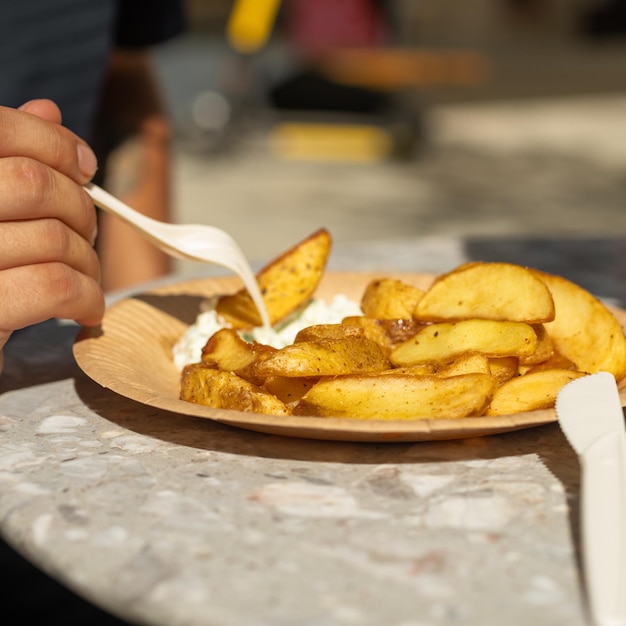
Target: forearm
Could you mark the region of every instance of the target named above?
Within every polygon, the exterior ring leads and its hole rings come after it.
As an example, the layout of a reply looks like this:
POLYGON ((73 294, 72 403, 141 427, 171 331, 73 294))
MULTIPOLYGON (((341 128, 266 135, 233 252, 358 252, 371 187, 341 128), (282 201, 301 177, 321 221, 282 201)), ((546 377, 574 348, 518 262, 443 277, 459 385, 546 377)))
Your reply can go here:
MULTIPOLYGON (((155 219, 171 221, 171 126, 162 98, 160 85, 153 70, 149 54, 141 51, 121 51, 114 54, 106 80, 96 127, 96 147, 100 155, 100 163, 104 163, 98 182, 139 211, 155 219)), ((101 257, 105 290, 117 289, 155 278, 170 271, 170 259, 120 221, 107 215, 102 215, 98 248, 101 257)))

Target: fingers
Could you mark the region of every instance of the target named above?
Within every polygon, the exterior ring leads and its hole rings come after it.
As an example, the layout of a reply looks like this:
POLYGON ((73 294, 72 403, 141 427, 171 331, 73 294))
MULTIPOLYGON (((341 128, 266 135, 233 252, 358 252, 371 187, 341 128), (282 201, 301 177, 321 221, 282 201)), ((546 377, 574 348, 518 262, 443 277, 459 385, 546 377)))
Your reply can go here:
POLYGON ((104 298, 102 290, 96 280, 62 263, 52 262, 0 270, 0 300, 3 304, 0 310, 0 337, 15 330, 53 318, 72 319, 85 326, 95 326, 101 322, 104 311, 104 298))
POLYGON ((0 158, 19 156, 31 158, 44 164, 64 174, 79 184, 87 183, 97 171, 97 161, 95 155, 86 143, 60 124, 60 114, 49 101, 34 101, 27 104, 20 110, 0 106, 0 128, 2 128, 2 142, 0 142, 0 158), (45 117, 39 117, 39 113, 45 117))
POLYGON ((17 267, 45 263, 59 262, 97 281, 100 281, 100 268, 96 252, 90 244, 73 230, 57 219, 41 219, 3 222, 0 227, 0 271, 17 267))
POLYGON ((0 106, 0 127, 2 131, 2 140, 0 144, 0 221, 22 219, 33 219, 49 217, 58 219, 90 241, 95 237, 96 215, 92 203, 80 186, 92 177, 97 166, 95 157, 87 145, 67 129, 60 126, 61 112, 51 100, 34 100, 25 104, 18 110, 0 106))
POLYGON ((96 227, 96 213, 92 202, 81 186, 74 183, 68 177, 33 159, 22 157, 0 158, 0 222, 6 221, 51 218, 58 219, 89 241, 94 239, 96 227))
POLYGON ((100 324, 104 309, 104 297, 99 282, 99 263, 93 247, 96 230, 96 211, 82 185, 92 178, 97 166, 95 156, 87 144, 61 125, 61 114, 57 106, 49 100, 36 100, 25 104, 18 110, 0 106, 0 126, 2 133, 0 144, 0 349, 12 331, 53 318, 69 318, 86 325, 100 324))

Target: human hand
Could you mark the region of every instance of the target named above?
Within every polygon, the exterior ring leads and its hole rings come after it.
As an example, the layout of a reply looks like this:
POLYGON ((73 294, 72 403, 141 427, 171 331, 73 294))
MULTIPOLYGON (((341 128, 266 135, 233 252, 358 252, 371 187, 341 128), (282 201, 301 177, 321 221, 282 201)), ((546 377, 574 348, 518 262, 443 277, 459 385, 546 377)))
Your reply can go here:
POLYGON ((0 107, 0 127, 3 131, 0 146, 0 352, 12 331, 53 318, 72 319, 83 325, 97 325, 101 321, 104 310, 104 298, 100 283, 100 266, 93 245, 97 227, 95 207, 81 186, 92 178, 97 168, 96 158, 86 143, 61 125, 61 114, 57 106, 49 100, 34 100, 17 109, 0 107))

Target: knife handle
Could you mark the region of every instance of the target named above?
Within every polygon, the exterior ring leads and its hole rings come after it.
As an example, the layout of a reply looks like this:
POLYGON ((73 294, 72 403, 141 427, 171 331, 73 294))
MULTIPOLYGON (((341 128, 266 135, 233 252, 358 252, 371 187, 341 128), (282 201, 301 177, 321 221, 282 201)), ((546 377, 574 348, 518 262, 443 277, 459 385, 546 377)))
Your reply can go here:
POLYGON ((582 549, 583 565, 590 612, 597 626, 626 626, 626 439, 623 433, 611 432, 601 437, 585 450, 582 456, 581 515, 582 549))

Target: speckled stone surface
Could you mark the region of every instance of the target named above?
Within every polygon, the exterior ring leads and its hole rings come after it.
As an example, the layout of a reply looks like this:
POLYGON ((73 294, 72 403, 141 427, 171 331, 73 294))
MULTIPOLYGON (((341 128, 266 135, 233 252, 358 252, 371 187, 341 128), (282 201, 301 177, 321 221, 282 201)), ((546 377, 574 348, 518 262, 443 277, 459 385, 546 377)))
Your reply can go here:
MULTIPOLYGON (((251 432, 153 409, 118 396, 88 379, 74 363, 70 347, 77 328, 69 323, 49 322, 15 334, 6 349, 5 370, 0 379, 0 532, 15 548, 47 572, 99 606, 129 621, 157 626, 430 626, 455 624, 577 626, 585 625, 578 558, 579 463, 556 424, 480 439, 410 444, 360 444, 291 439, 251 432)), ((441 271, 469 258, 500 255, 494 242, 438 239, 338 248, 331 267, 367 270, 372 259, 391 270, 441 271)), ((579 271, 587 271, 585 255, 620 253, 617 241, 578 241, 579 271)), ((610 289, 616 264, 597 268, 595 277, 610 289)), ((576 269, 565 253, 564 257, 570 277, 576 269)), ((601 294, 619 301, 621 292, 601 294)))

